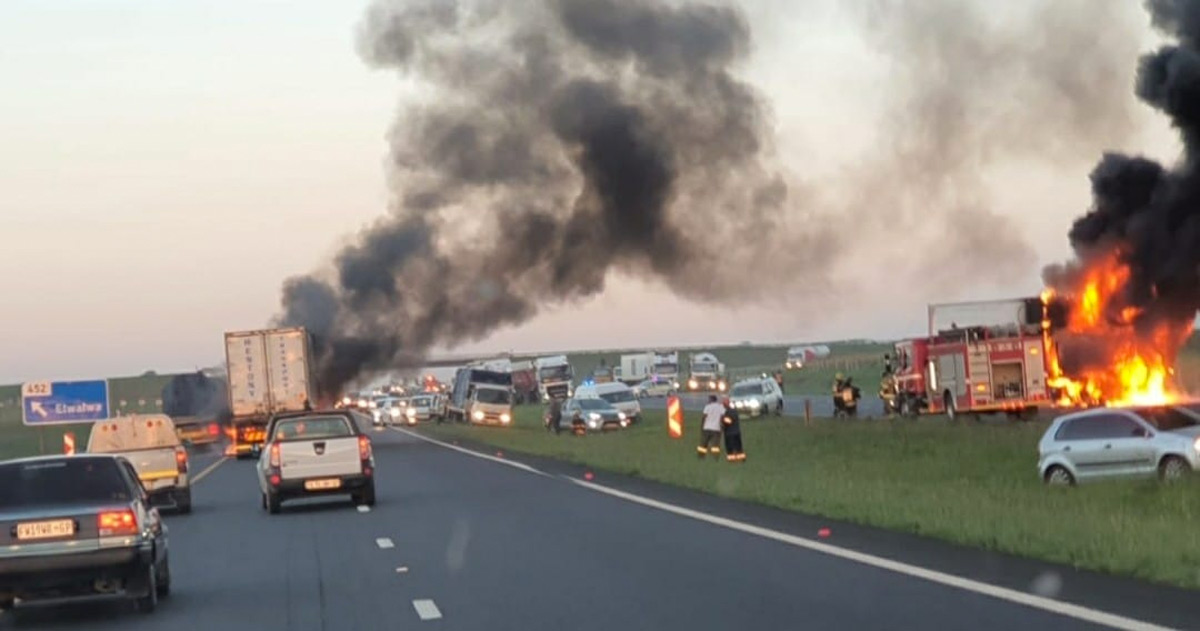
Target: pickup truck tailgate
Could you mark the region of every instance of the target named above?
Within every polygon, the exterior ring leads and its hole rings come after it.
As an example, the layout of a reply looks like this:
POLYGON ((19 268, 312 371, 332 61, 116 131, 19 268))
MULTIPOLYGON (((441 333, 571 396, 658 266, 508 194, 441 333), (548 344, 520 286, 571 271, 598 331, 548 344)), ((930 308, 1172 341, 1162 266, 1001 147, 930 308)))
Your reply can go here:
POLYGON ((175 486, 179 475, 175 449, 171 447, 161 448, 136 450, 117 453, 124 456, 131 462, 143 483, 144 487, 149 491, 164 487, 175 486))
POLYGON ((280 465, 282 479, 304 479, 356 474, 361 472, 361 463, 357 436, 342 437, 310 440, 287 441, 280 443, 280 465))

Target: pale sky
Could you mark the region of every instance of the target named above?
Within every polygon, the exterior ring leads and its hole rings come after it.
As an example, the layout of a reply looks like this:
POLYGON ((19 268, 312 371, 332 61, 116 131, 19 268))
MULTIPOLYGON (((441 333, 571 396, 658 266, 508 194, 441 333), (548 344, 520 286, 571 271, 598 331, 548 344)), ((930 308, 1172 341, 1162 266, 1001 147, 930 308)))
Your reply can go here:
MULTIPOLYGON (((385 212, 389 196, 384 177, 385 136, 402 95, 396 75, 368 70, 355 53, 354 34, 364 3, 323 0, 170 0, 6 0, 0 6, 0 242, 0 296, 0 382, 126 375, 153 369, 163 372, 215 364, 222 359, 222 331, 262 327, 277 310, 282 279, 317 269, 363 225, 385 212)), ((524 326, 504 330, 464 348, 529 350, 741 342, 780 342, 921 334, 925 302, 964 298, 1000 298, 1038 290, 1037 275, 1003 288, 916 288, 898 306, 872 288, 835 306, 818 295, 793 297, 792 306, 701 308, 673 298, 664 286, 614 276, 606 293, 586 303, 556 307, 524 326)), ((784 164, 814 177, 849 161, 872 139, 870 73, 848 79, 839 69, 849 59, 870 62, 832 0, 743 2, 755 31, 756 53, 744 75, 771 99, 784 164)), ((1061 174, 1013 166, 986 174, 997 210, 1016 219, 1043 264, 1067 257, 1066 227, 1087 205, 1087 173, 1095 156, 1061 174)), ((1138 125, 1145 132, 1130 149, 1169 159, 1173 141, 1163 122, 1141 109, 1138 125)), ((866 269, 876 264, 866 250, 847 264, 866 269)))

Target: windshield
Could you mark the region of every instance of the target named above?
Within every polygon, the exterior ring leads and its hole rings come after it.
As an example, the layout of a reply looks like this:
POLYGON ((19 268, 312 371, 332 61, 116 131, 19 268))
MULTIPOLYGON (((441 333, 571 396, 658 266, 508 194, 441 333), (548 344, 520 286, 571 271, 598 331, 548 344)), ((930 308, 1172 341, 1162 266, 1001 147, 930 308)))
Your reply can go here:
POLYGON ((1163 407, 1159 408, 1149 408, 1138 410, 1139 415, 1156 428, 1165 431, 1194 426, 1200 423, 1196 417, 1197 411, 1188 408, 1178 407, 1163 407))
POLYGON ((490 404, 509 404, 511 400, 510 391, 490 388, 482 388, 476 390, 475 396, 475 400, 481 403, 490 404))
POLYGON ((734 396, 744 396, 757 395, 762 393, 762 388, 760 384, 756 383, 752 383, 750 384, 741 384, 734 387, 731 393, 734 396))
POLYGON ((78 503, 118 501, 124 502, 131 500, 127 483, 120 475, 116 461, 105 458, 68 459, 40 462, 12 463, 0 465, 0 510, 78 503))
POLYGON ((311 417, 283 420, 278 422, 275 428, 275 440, 301 440, 327 438, 346 437, 354 434, 346 418, 329 416, 331 417, 311 417))
POLYGON ((429 407, 432 403, 432 398, 428 397, 413 398, 411 405, 418 407, 429 407))
POLYGON ((571 369, 569 365, 558 366, 544 367, 539 370, 539 378, 544 381, 547 380, 562 380, 571 378, 571 369))
POLYGON ((678 369, 677 364, 660 364, 655 366, 655 373, 662 375, 668 375, 677 373, 678 369))
POLYGON ((693 372, 702 373, 711 373, 716 372, 716 364, 704 362, 702 363, 697 363, 693 364, 693 372))
POLYGON ((613 409, 611 405, 605 400, 596 398, 585 398, 577 400, 580 408, 587 410, 604 411, 613 409))
POLYGON ((631 390, 620 390, 599 395, 604 400, 613 403, 627 402, 636 400, 631 390))

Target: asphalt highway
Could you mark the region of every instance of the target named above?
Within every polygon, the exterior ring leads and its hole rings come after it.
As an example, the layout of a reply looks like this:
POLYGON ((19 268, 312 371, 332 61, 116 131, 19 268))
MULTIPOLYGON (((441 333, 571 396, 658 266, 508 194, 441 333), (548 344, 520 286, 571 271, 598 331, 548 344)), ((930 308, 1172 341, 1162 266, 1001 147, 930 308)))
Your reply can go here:
POLYGON ((468 629, 510 630, 717 629, 1112 629, 1107 613, 1124 616, 1117 628, 1155 629, 1141 620, 1174 627, 1200 623, 1200 600, 1192 593, 973 553, 927 541, 835 525, 835 536, 817 541, 812 519, 631 479, 598 475, 588 488, 578 467, 540 460, 477 456, 397 430, 373 432, 378 474, 378 505, 365 512, 340 499, 285 504, 283 514, 272 516, 261 510, 251 462, 194 457, 193 474, 206 470, 194 489, 194 513, 168 517, 174 591, 152 615, 137 614, 119 603, 27 611, 14 620, 18 628, 92 630, 172 629, 178 631, 468 629), (1070 600, 1019 601, 1021 595, 1052 593, 1070 600), (1057 585, 1029 584, 1029 576, 1051 576, 1057 585), (921 571, 946 572, 950 579, 924 577, 921 571), (896 567, 868 559, 902 560, 896 567))

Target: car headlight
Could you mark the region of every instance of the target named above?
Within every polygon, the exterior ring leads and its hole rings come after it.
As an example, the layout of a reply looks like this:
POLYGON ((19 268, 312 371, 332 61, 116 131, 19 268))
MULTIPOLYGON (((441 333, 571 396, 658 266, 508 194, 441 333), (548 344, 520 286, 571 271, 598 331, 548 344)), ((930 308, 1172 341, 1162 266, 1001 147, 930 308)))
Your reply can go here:
POLYGON ((725 391, 727 386, 724 382, 720 382, 718 385, 718 389, 723 392, 725 391))
MULTIPOLYGON (((416 408, 405 408, 404 413, 405 415, 411 418, 416 416, 416 408)), ((392 411, 398 414, 400 409, 397 408, 392 411)))
POLYGON ((352 400, 350 397, 343 397, 342 402, 345 406, 351 404, 352 400))
POLYGON ((674 389, 678 389, 679 387, 679 382, 674 382, 673 381, 672 386, 674 389))
POLYGON ((601 415, 598 413, 592 412, 594 413, 589 413, 588 418, 593 421, 598 421, 601 419, 601 415))
POLYGON ((618 412, 618 420, 624 421, 627 418, 625 413, 621 412, 618 412))
POLYGON ((630 421, 623 419, 620 422, 621 427, 628 427, 630 421))
POLYGON ((599 426, 599 422, 595 420, 591 420, 590 422, 589 420, 588 426, 594 429, 598 428, 599 426))
POLYGON ((757 408, 761 406, 762 402, 757 399, 753 399, 748 402, 749 407, 753 408, 757 408))
POLYGON ((508 423, 512 420, 510 414, 506 413, 501 413, 500 418, 501 423, 508 423))
POLYGON ((688 383, 689 388, 696 389, 698 386, 698 382, 694 379, 690 379, 688 383))
POLYGON ((483 411, 477 410, 472 413, 472 417, 474 420, 481 421, 483 420, 485 416, 483 411))
POLYGON ((1193 445, 1194 449, 1198 452, 1200 452, 1200 437, 1197 437, 1194 442, 1193 445))

